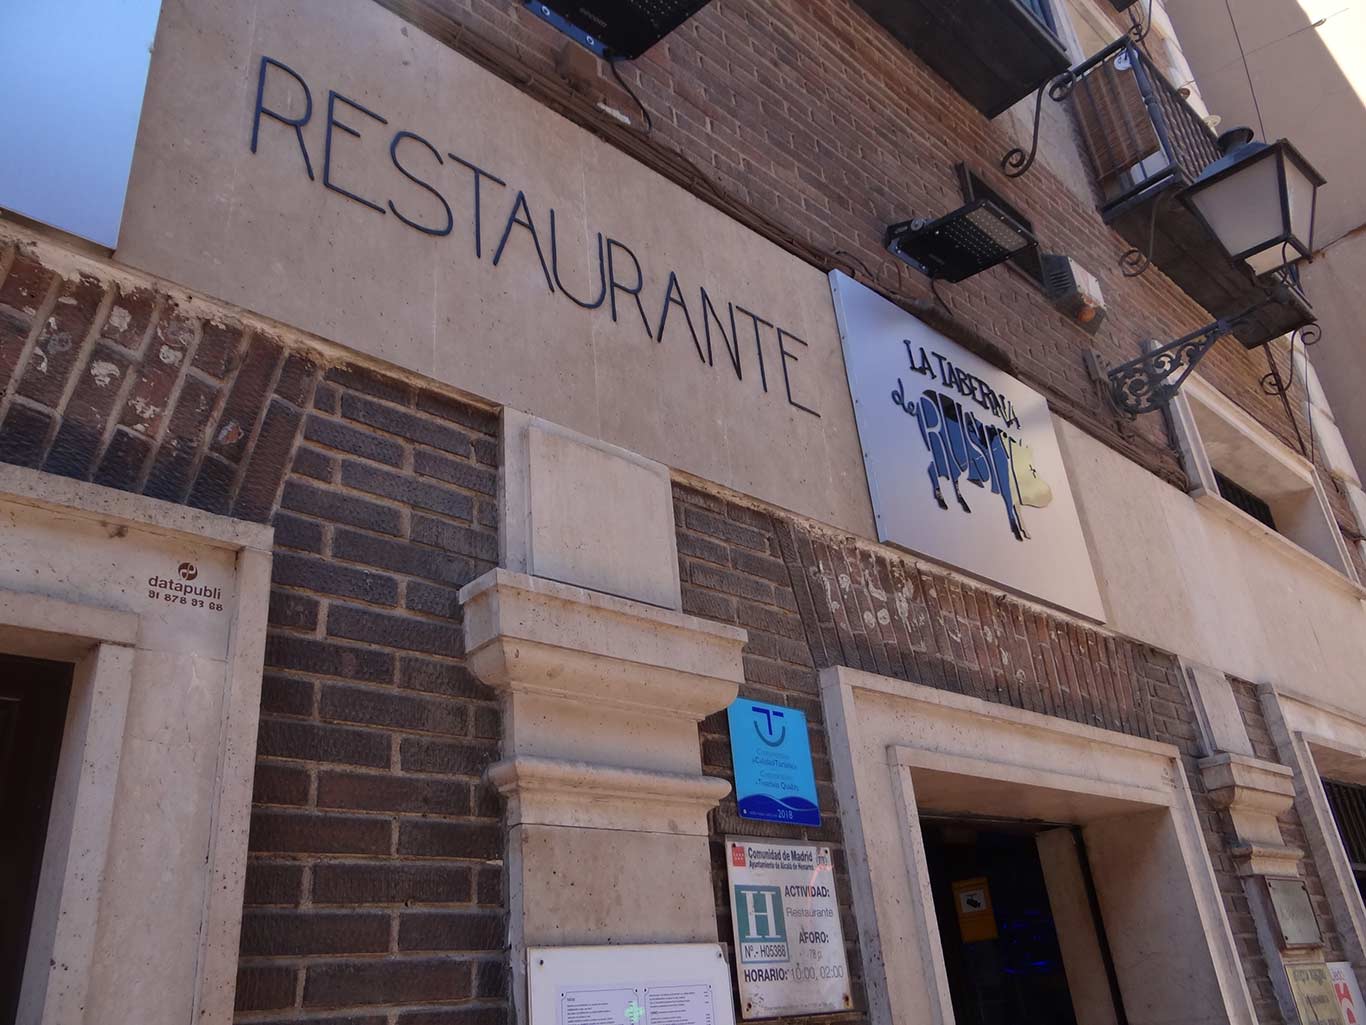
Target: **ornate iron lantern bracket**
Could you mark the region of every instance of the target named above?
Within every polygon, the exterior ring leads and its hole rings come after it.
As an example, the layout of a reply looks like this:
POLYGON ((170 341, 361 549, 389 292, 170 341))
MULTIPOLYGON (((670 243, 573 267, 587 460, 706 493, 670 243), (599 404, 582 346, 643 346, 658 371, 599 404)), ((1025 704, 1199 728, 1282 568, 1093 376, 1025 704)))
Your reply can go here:
POLYGON ((1216 341, 1233 327, 1228 321, 1221 319, 1185 336, 1108 370, 1111 398, 1121 411, 1131 416, 1154 411, 1166 405, 1216 341))
POLYGON ((1170 401, 1206 354, 1222 336, 1231 332, 1268 304, 1292 302, 1290 286, 1279 283, 1259 302, 1230 316, 1222 317, 1188 334, 1108 370, 1109 392, 1116 408, 1131 417, 1160 409, 1170 401))

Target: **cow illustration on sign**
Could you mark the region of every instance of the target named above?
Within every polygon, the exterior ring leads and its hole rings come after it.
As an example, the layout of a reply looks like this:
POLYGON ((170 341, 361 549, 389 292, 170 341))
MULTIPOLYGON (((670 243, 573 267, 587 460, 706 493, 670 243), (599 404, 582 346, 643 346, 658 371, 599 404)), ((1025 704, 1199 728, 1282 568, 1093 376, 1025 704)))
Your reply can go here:
POLYGON ((899 377, 891 396, 893 402, 917 422, 918 432, 930 458, 926 469, 934 497, 941 510, 949 508, 940 482, 947 481, 961 510, 972 513, 959 485, 962 478, 1001 497, 1012 534, 1018 541, 1030 538, 1020 517, 1020 506, 1045 507, 1052 501, 1052 489, 1038 473, 1032 450, 1008 431, 1020 426, 1011 403, 979 378, 958 368, 936 352, 937 372, 924 347, 914 348, 909 340, 905 342, 911 370, 939 382, 944 390, 926 387, 919 396, 908 396, 903 381, 899 377), (972 400, 1001 422, 1001 426, 985 422, 946 389, 972 400))

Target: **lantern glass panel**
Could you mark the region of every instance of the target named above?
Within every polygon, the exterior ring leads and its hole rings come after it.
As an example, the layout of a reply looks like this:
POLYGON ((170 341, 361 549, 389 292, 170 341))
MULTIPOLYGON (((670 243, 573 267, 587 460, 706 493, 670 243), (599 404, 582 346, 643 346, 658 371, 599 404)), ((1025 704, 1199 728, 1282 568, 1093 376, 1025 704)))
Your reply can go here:
POLYGON ((1312 231, 1315 195, 1318 184, 1302 166, 1295 159, 1284 159, 1288 192, 1290 219, 1289 229, 1296 239, 1307 250, 1312 250, 1312 231))
MULTIPOLYGON (((1190 200, 1228 253, 1234 257, 1262 247, 1285 234, 1276 151, 1268 148, 1252 160, 1213 182, 1192 189, 1190 200)), ((1273 263, 1263 269, 1269 270, 1283 262, 1277 245, 1273 263)), ((1252 259, 1248 261, 1260 273, 1252 259)))

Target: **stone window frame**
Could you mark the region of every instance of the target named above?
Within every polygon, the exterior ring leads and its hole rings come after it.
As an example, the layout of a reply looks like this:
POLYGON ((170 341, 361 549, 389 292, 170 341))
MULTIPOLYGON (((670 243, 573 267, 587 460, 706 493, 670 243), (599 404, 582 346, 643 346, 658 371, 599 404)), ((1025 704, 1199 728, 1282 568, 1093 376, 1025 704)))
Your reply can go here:
MULTIPOLYGON (((1168 418, 1190 486, 1188 492, 1196 502, 1248 533, 1273 546, 1337 586, 1348 589, 1363 599, 1366 595, 1314 464, 1284 445, 1277 437, 1205 380, 1195 375, 1188 379, 1169 405, 1168 418), (1213 429, 1219 432, 1218 444, 1265 478, 1296 479, 1303 485, 1294 492, 1306 510, 1293 527, 1275 531, 1224 498, 1217 483, 1207 437, 1213 429)), ((1259 481, 1232 479, 1254 492, 1259 481)))
MULTIPOLYGON (((98 1008, 89 1007, 88 994, 96 952, 97 926, 117 803, 115 786, 127 736, 125 731, 142 615, 101 604, 94 586, 88 602, 66 600, 27 590, 0 587, 0 649, 8 654, 73 663, 72 690, 61 745, 16 1020, 52 1025, 98 1020, 98 1008)), ((207 876, 194 984, 194 1020, 205 1025, 228 1025, 232 1021, 270 585, 273 527, 232 519, 22 467, 0 464, 0 500, 98 523, 111 530, 131 529, 235 552, 237 597, 229 639, 207 876)))
MULTIPOLYGON (((1180 853, 1164 867, 1180 866, 1191 888, 1181 913, 1197 921, 1209 955, 1207 986, 1198 997, 1212 1010, 1210 1018, 1249 1025, 1257 1020, 1179 749, 1174 746, 845 667, 823 669, 819 682, 829 733, 836 788, 842 810, 870 1016, 875 1025, 904 1020, 922 1020, 943 1025, 954 1020, 920 828, 915 775, 920 772, 1000 786, 1028 787, 1045 794, 1047 800, 1104 801, 1162 817, 1166 841, 1180 853)), ((1124 928, 1112 925, 1111 946, 1124 928)))

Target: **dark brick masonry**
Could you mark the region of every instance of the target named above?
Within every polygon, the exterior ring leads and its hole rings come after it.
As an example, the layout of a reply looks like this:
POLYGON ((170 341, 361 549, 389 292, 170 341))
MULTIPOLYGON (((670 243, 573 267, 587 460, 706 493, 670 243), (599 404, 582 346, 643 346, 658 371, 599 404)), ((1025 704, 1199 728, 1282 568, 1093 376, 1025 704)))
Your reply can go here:
MULTIPOLYGON (((317 379, 274 516, 277 534, 238 994, 239 1021, 288 1021, 323 1010, 378 1010, 406 1025, 495 1025, 507 1019, 501 811, 498 796, 481 782, 482 770, 497 757, 500 722, 497 699, 465 670, 458 588, 496 564, 496 419, 492 414, 364 371, 332 369, 317 379)), ((371 1021, 365 1014, 328 1020, 371 1021)))
MULTIPOLYGON (((276 526, 276 548, 238 999, 240 1022, 309 1021, 331 1025, 499 1025, 507 1014, 500 809, 479 780, 499 737, 498 704, 463 668, 457 588, 496 560, 496 421, 485 411, 393 379, 333 367, 291 341, 138 286, 55 270, 0 241, 0 460, 276 526)), ((1100 405, 1081 358, 1090 347, 1115 363, 1135 355, 1142 338, 1174 338, 1207 318, 1157 271, 1130 282, 1116 268, 1125 244, 1101 223, 1092 198, 1071 192, 1043 159, 1027 177, 1008 182, 996 171, 1001 154, 1017 141, 1008 118, 989 123, 847 0, 717 0, 641 60, 620 69, 654 114, 649 138, 597 108, 599 99, 635 118, 634 107, 597 62, 566 62, 564 39, 508 0, 382 1, 814 264, 847 266, 1045 391, 1058 412, 1170 480, 1180 476, 1160 417, 1146 417, 1123 434, 1100 405), (1046 248, 1073 255, 1100 277, 1111 312, 1094 340, 1061 318, 1023 278, 1001 267, 950 290, 951 321, 929 306, 923 283, 889 259, 880 242, 886 223, 959 205, 953 166, 960 159, 1032 219, 1046 248)), ((1263 1025, 1279 1021, 1245 901, 1227 852, 1228 827, 1201 792, 1190 706, 1174 658, 902 558, 683 486, 675 490, 685 610, 747 628, 744 693, 806 710, 827 825, 808 834, 834 846, 850 968, 861 968, 816 680, 817 668, 838 663, 1178 745, 1263 1025)), ((1292 446, 1307 430, 1297 389, 1290 414, 1258 387, 1266 357, 1225 342, 1205 362, 1207 377, 1292 446)), ((727 801, 711 816, 719 934, 730 936, 720 835, 761 832, 727 801)), ((707 772, 731 773, 724 716, 705 721, 701 741, 707 772)), ((1328 487, 1340 523, 1355 527, 1341 495, 1328 487)), ((1322 892, 1308 862, 1305 875, 1320 905, 1322 892)), ((1292 844, 1299 824, 1288 816, 1281 829, 1292 844)))
POLYGON ((424 1025, 499 1025, 507 1020, 502 808, 480 776, 497 754, 500 723, 497 701, 464 668, 458 588, 496 563, 497 415, 400 381, 342 367, 233 318, 202 315, 165 294, 80 274, 61 278, 25 252, 0 247, 0 460, 275 526, 276 540, 237 999, 239 1021, 424 1025))
MULTIPOLYGON (((751 636, 744 655, 745 696, 801 709, 807 714, 823 820, 820 830, 801 830, 800 838, 830 843, 836 850, 837 881, 850 969, 861 969, 817 678, 819 667, 843 665, 1175 745, 1179 750, 1227 913, 1262 1025, 1281 1022, 1250 911, 1229 850, 1231 825, 1207 796, 1196 764, 1199 754, 1193 712, 1177 659, 1170 654, 1040 610, 1000 592, 974 585, 907 557, 694 489, 674 486, 684 611, 745 627, 751 636)), ((792 837, 794 831, 739 819, 732 795, 712 814, 712 854, 719 932, 724 941, 732 935, 721 838, 727 833, 792 837)), ((726 716, 716 714, 702 724, 703 761, 707 772, 733 779, 726 716)), ((1328 935, 1331 926, 1312 865, 1304 863, 1328 935)), ((858 1014, 842 1016, 853 1022, 865 1020, 861 977, 855 977, 858 1014)), ((1299 824, 1291 812, 1281 823, 1289 843, 1299 824)))

